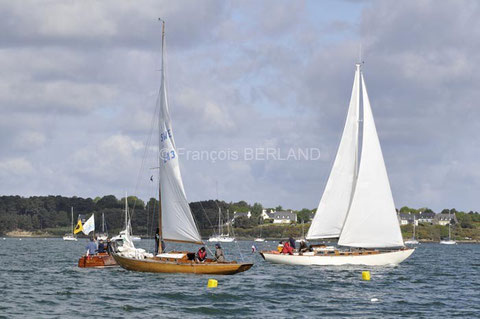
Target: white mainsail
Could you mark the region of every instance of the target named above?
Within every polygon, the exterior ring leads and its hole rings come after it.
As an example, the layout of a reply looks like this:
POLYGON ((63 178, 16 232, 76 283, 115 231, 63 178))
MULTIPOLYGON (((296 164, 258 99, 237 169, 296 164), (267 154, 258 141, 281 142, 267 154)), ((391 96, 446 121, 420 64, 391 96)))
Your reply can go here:
POLYGON ((360 65, 357 64, 348 112, 341 140, 333 166, 317 211, 307 234, 307 239, 330 238, 339 238, 350 204, 357 171, 358 143, 358 128, 360 97, 359 91, 360 79, 360 65))
POLYGON ((361 78, 363 101, 363 136, 362 151, 358 175, 352 200, 348 214, 339 239, 338 244, 344 246, 371 248, 399 247, 404 245, 396 213, 388 177, 382 153, 364 80, 362 73, 361 78))
POLYGON ((165 49, 164 34, 162 40, 162 75, 160 91, 157 103, 160 103, 159 108, 159 112, 160 152, 159 175, 161 195, 162 221, 162 235, 164 240, 187 242, 202 243, 201 237, 197 228, 187 201, 180 171, 178 155, 175 145, 169 112, 167 93, 165 82, 165 65, 164 61, 165 49))

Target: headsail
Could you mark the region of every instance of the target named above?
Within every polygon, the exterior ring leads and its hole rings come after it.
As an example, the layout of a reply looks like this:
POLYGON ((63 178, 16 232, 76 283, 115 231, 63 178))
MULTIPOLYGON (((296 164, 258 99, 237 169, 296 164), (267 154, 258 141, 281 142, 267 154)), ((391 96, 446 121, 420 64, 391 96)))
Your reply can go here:
POLYGON ((177 150, 175 146, 174 137, 169 112, 167 93, 165 82, 165 65, 164 61, 165 51, 165 44, 162 40, 162 77, 158 100, 159 106, 159 132, 160 146, 159 166, 162 214, 162 234, 164 240, 199 243, 202 243, 201 237, 199 233, 192 215, 186 196, 181 176, 177 150))
POLYGON ((369 248, 399 247, 404 245, 396 213, 392 194, 384 161, 366 88, 363 75, 361 75, 364 117, 363 124, 363 143, 358 176, 352 201, 338 244, 345 246, 369 248))
POLYGON ((360 65, 357 64, 348 112, 341 140, 333 166, 317 211, 307 234, 307 239, 330 238, 334 238, 339 237, 348 211, 352 196, 353 189, 357 171, 358 135, 358 127, 360 96, 360 65))

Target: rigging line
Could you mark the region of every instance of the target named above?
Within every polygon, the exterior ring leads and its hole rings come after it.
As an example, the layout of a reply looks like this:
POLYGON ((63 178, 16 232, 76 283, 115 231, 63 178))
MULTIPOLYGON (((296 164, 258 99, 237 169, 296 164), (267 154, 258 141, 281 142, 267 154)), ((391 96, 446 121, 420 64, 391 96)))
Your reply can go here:
MULTIPOLYGON (((201 201, 199 201, 199 203, 203 211, 208 222, 212 228, 214 227, 209 218, 203 206, 201 201)), ((194 216, 193 215, 194 219, 195 220, 196 220, 194 216)), ((198 225, 197 226, 198 228, 198 225)))
MULTIPOLYGON (((148 151, 150 147, 152 139, 154 129, 156 125, 155 125, 158 119, 157 120, 157 115, 159 111, 159 104, 160 94, 158 94, 157 97, 155 105, 154 115, 151 121, 150 126, 149 134, 145 146, 143 154, 142 159, 141 165, 137 175, 137 179, 134 191, 134 193, 137 193, 139 186, 142 172, 144 171, 146 159, 148 155, 148 151)), ((138 197, 136 197, 132 211, 130 218, 131 217, 132 218, 135 211, 136 203, 138 199, 138 197)))

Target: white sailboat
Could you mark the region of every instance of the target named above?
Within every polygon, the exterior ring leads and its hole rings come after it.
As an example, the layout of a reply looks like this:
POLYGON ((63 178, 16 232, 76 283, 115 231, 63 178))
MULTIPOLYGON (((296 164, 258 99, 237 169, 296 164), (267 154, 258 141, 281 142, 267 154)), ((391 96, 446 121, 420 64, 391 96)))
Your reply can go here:
POLYGON ((126 241, 124 240, 131 241, 137 241, 142 239, 138 236, 134 236, 132 233, 131 220, 129 219, 128 212, 128 198, 126 193, 125 198, 125 229, 119 232, 119 235, 115 236, 110 239, 113 241, 126 241))
POLYGON ((227 234, 223 234, 223 224, 221 220, 221 210, 219 206, 218 208, 219 212, 218 227, 218 235, 211 236, 208 240, 210 242, 232 242, 236 239, 230 236, 230 223, 227 209, 227 234))
POLYGON ((72 229, 71 233, 68 233, 63 236, 63 240, 66 241, 77 241, 77 237, 74 234, 73 216, 73 207, 71 207, 71 229, 72 229))
POLYGON ((450 211, 449 213, 449 220, 448 229, 449 233, 448 240, 442 240, 441 239, 440 244, 447 245, 453 245, 457 244, 456 241, 452 240, 451 237, 451 220, 450 211))
POLYGON ((102 232, 97 234, 97 240, 101 240, 106 241, 108 238, 108 234, 105 230, 105 222, 104 213, 102 213, 102 232))
POLYGON ((413 227, 413 231, 412 238, 410 239, 405 241, 405 245, 417 245, 419 244, 418 240, 416 240, 415 236, 416 224, 415 213, 414 215, 413 227))
POLYGON ((405 248, 397 218, 392 194, 364 80, 360 65, 357 63, 349 108, 344 129, 336 157, 318 209, 306 236, 308 240, 331 238, 338 238, 338 245, 345 249, 324 249, 301 254, 286 255, 273 251, 261 253, 265 260, 277 263, 305 265, 344 265, 348 264, 365 265, 380 265, 397 264, 403 261, 413 253, 414 249, 405 248), (363 128, 362 151, 358 165, 360 109, 360 98, 361 94, 363 105, 363 128))

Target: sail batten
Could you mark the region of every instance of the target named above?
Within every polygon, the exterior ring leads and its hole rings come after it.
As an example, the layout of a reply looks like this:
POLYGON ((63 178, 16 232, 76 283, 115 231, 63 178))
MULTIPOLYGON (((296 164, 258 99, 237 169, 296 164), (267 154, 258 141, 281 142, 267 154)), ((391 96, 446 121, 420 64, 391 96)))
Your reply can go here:
POLYGON ((369 248, 379 248, 400 247, 404 245, 396 214, 393 198, 379 140, 364 80, 362 73, 361 78, 363 109, 363 136, 362 151, 357 179, 353 196, 349 211, 339 239, 338 244, 342 246, 369 248))
POLYGON ((360 67, 357 63, 349 107, 341 140, 333 166, 322 197, 311 225, 307 233, 306 239, 333 238, 339 238, 350 204, 357 170, 358 138, 358 128, 360 97, 360 67))

